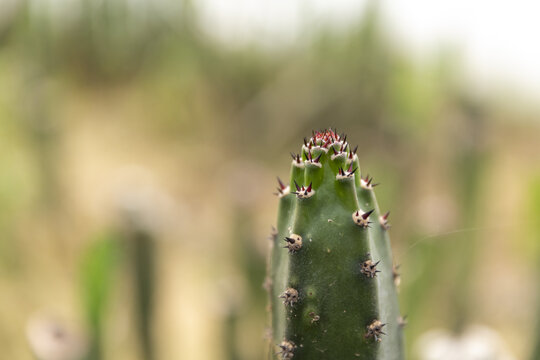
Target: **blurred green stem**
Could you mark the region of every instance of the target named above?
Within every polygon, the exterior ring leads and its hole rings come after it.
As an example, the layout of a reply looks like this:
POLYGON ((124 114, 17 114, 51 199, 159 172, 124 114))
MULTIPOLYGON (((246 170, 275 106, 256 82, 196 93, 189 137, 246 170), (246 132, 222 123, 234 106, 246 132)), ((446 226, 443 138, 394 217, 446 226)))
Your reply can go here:
POLYGON ((131 239, 132 251, 132 265, 134 285, 136 318, 138 333, 143 359, 150 360, 154 359, 154 353, 152 336, 153 305, 154 301, 155 243, 153 237, 145 231, 140 230, 134 232, 131 239))
MULTIPOLYGON (((454 173, 456 174, 460 224, 465 229, 474 228, 478 222, 478 204, 481 193, 481 184, 482 174, 486 161, 485 151, 483 147, 486 130, 483 108, 478 103, 461 99, 460 106, 464 120, 457 141, 461 150, 457 154, 454 173)), ((452 329, 458 334, 470 320, 471 299, 474 298, 471 294, 471 275, 474 271, 479 246, 477 233, 466 233, 456 238, 453 257, 455 274, 453 287, 451 308, 453 315, 452 329)))
POLYGON ((87 320, 90 339, 90 347, 87 360, 98 360, 103 359, 102 351, 103 333, 105 326, 105 317, 108 304, 111 296, 115 275, 120 258, 120 252, 118 240, 115 235, 109 233, 101 236, 94 240, 84 254, 81 264, 81 272, 82 298, 87 320))
MULTIPOLYGON (((529 196, 529 204, 527 213, 530 231, 531 231, 531 239, 533 239, 535 248, 534 251, 536 259, 537 269, 537 274, 540 274, 540 245, 538 245, 538 241, 540 238, 540 223, 538 220, 540 217, 540 174, 537 177, 533 179, 528 192, 526 192, 529 196)), ((540 301, 537 300, 537 321, 533 339, 534 339, 531 360, 536 360, 540 359, 540 301)))

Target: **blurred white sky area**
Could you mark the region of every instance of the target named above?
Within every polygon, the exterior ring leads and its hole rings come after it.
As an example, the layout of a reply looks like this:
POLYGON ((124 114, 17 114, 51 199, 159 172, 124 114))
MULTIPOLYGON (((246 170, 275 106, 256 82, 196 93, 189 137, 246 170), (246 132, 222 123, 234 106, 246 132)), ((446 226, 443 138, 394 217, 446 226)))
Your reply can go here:
MULTIPOLYGON (((379 0, 383 21, 392 38, 413 57, 421 60, 430 58, 440 50, 447 48, 457 51, 467 74, 484 86, 508 87, 533 99, 540 95, 540 0, 454 0, 448 1, 426 0, 379 0)), ((293 42, 301 39, 306 26, 329 22, 340 27, 358 19, 369 0, 201 0, 204 18, 212 31, 225 40, 240 42, 262 41, 268 43, 279 41, 293 42)))

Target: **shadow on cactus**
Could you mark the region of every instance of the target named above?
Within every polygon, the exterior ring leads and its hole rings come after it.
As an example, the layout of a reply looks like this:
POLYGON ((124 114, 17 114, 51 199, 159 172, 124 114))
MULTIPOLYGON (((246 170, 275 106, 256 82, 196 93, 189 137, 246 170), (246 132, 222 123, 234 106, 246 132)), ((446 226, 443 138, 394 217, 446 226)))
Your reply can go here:
POLYGON ((395 280, 396 272, 393 264, 388 232, 388 213, 382 215, 378 208, 373 190, 375 185, 370 177, 361 178, 356 149, 352 149, 345 136, 330 130, 314 132, 312 137, 304 142, 301 153, 293 156, 289 187, 278 179, 279 206, 277 228, 273 233, 273 246, 270 258, 269 288, 272 317, 272 341, 270 357, 281 359, 381 359, 390 360, 403 358, 402 333, 402 320, 399 311, 395 280))

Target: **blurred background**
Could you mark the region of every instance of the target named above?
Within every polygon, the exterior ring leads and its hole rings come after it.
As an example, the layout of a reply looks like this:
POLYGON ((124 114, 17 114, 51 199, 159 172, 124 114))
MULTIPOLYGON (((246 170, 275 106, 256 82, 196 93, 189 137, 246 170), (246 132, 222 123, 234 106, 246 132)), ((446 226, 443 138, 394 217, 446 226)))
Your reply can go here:
POLYGON ((443 4, 426 1, 314 1, 0 0, 0 346, 3 359, 75 360, 122 359, 263 360, 267 329, 267 296, 263 288, 269 232, 276 219, 275 176, 287 177, 290 164, 289 151, 298 152, 302 138, 314 129, 336 127, 358 146, 362 171, 375 177, 380 208, 391 211, 393 252, 401 271, 400 298, 402 313, 407 314, 406 343, 408 359, 540 359, 540 105, 540 51, 537 45, 539 6, 528 0, 443 4))

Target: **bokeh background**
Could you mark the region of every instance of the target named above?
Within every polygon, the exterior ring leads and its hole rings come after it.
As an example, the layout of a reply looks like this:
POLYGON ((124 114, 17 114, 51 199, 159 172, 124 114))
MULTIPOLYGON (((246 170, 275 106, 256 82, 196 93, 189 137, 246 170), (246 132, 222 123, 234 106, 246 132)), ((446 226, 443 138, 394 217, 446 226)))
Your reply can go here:
MULTIPOLYGON (((524 26, 523 11, 508 25, 511 8, 496 6, 498 18, 489 17, 491 4, 472 7, 478 17, 471 25, 470 8, 457 9, 468 21, 453 23, 462 30, 454 42, 435 41, 428 52, 407 41, 409 35, 431 33, 437 22, 413 28, 393 15, 402 13, 374 2, 337 2, 340 11, 331 11, 333 2, 296 2, 292 13, 281 0, 272 5, 260 1, 0 0, 0 347, 1 359, 77 360, 120 359, 256 360, 265 358, 267 296, 263 288, 269 233, 276 217, 275 175, 286 177, 290 163, 289 152, 299 150, 302 138, 315 129, 330 127, 346 132, 351 143, 358 144, 362 173, 375 176, 380 207, 391 211, 391 234, 395 259, 401 266, 400 303, 408 321, 406 340, 408 359, 540 359, 540 266, 540 136, 538 68, 525 66, 540 62, 534 49, 535 27, 524 26), (505 42, 509 51, 496 47, 484 58, 474 57, 459 41, 470 38, 484 45, 475 28, 494 44, 505 42), (485 17, 502 26, 491 35, 478 19, 485 17), (525 65, 499 60, 524 58, 525 65)), ((421 13, 427 2, 417 1, 411 13, 421 13)))

